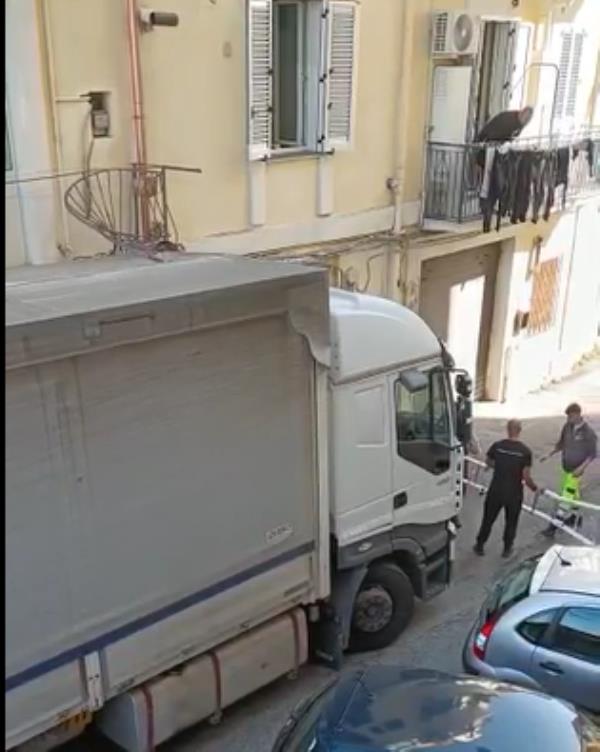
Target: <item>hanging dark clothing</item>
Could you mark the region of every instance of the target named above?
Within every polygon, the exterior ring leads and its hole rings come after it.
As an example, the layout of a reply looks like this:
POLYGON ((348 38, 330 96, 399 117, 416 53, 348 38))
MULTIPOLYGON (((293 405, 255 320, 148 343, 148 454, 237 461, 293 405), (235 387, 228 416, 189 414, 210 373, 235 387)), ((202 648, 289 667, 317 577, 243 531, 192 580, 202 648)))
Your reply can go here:
POLYGON ((511 217, 511 223, 525 222, 530 203, 532 172, 533 154, 529 151, 524 151, 519 162, 516 179, 515 196, 512 208, 511 217))
POLYGON ((557 187, 563 184, 562 207, 564 209, 566 205, 566 198, 568 187, 569 168, 570 160, 570 152, 569 147, 562 147, 557 150, 557 166, 555 186, 557 187))
POLYGON ((532 210, 531 219, 533 223, 537 223, 539 218, 540 211, 547 193, 548 165, 548 159, 546 151, 532 155, 532 181, 531 200, 532 210))
POLYGON ((552 150, 546 154, 546 197, 544 206, 543 219, 548 222, 555 200, 555 191, 557 183, 558 156, 556 150, 552 150))

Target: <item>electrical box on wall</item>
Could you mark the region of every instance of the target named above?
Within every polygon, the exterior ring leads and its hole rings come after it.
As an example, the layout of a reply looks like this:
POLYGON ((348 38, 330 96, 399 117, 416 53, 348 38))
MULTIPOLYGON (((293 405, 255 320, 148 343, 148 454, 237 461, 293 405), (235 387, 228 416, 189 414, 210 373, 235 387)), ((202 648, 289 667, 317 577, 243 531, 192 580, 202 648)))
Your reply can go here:
POLYGON ((469 110, 472 70, 471 66, 436 66, 434 70, 430 122, 430 140, 440 142, 455 144, 461 144, 465 142, 469 110))
POLYGON ((95 91, 88 94, 89 98, 91 110, 91 124, 92 136, 95 138, 105 138, 111 135, 109 102, 110 94, 108 91, 95 91))

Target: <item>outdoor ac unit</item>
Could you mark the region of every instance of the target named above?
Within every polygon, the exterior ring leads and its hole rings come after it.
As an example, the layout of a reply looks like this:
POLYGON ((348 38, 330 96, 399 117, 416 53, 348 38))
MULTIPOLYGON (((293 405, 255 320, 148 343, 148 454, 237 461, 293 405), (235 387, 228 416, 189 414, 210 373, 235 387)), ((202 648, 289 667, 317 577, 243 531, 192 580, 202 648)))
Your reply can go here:
POLYGON ((435 57, 461 55, 474 55, 477 50, 479 27, 479 20, 473 15, 465 12, 449 11, 438 11, 433 13, 432 54, 435 57))

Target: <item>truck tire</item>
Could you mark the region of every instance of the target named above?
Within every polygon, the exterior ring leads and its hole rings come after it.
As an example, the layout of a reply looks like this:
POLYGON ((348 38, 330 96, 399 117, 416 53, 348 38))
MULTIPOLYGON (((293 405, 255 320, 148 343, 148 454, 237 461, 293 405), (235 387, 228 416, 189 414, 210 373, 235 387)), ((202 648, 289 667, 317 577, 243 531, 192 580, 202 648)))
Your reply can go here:
POLYGON ((394 642, 410 622, 414 609, 414 592, 408 576, 397 566, 390 562, 382 562, 371 565, 357 595, 353 607, 352 622, 348 649, 351 653, 382 649, 394 642))

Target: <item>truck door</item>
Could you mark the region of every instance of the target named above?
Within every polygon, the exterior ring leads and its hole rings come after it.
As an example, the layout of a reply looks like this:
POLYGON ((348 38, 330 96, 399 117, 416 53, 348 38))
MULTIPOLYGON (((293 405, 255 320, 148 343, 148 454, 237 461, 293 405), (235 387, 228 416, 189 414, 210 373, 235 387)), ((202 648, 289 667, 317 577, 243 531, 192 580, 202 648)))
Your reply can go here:
POLYGON ((456 465, 452 447, 456 442, 453 436, 449 393, 446 373, 437 367, 426 369, 407 369, 391 377, 391 389, 394 417, 392 422, 393 486, 394 526, 401 524, 431 524, 447 520, 456 513, 455 498, 456 465))

